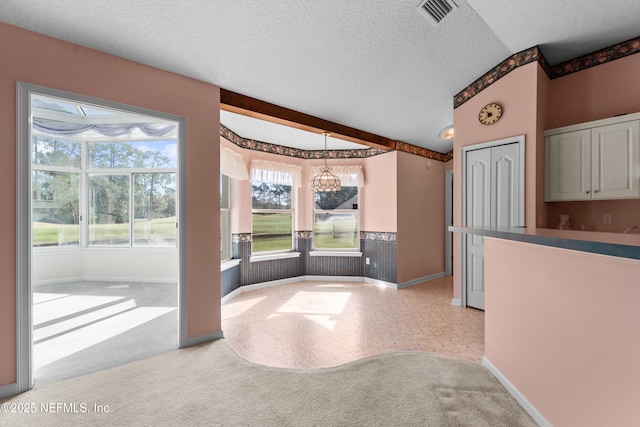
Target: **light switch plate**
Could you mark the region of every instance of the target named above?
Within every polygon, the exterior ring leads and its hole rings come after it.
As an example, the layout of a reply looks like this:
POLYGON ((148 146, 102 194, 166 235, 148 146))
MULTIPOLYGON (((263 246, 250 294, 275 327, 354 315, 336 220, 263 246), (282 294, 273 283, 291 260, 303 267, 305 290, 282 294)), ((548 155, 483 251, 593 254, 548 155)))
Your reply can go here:
POLYGON ((603 223, 606 224, 612 224, 612 214, 610 213, 606 213, 604 214, 603 215, 603 223))

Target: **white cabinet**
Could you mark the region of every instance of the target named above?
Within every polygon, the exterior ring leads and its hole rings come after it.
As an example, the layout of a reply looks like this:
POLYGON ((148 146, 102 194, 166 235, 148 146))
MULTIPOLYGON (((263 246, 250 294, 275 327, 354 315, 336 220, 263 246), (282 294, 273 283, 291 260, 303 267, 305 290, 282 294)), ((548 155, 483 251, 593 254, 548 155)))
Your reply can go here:
POLYGON ((608 119, 545 132, 545 164, 546 168, 545 201, 551 201, 640 198, 640 120, 629 120, 629 115, 623 118, 608 119))

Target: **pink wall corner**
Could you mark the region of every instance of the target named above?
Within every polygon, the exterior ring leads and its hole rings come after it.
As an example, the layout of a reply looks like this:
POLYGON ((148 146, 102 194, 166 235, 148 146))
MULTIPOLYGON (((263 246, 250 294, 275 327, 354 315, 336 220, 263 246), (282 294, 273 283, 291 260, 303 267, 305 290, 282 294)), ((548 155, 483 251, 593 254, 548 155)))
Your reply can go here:
POLYGON ((397 281, 400 283, 444 272, 445 200, 445 163, 402 152, 398 152, 397 157, 398 162, 397 257, 397 281))
POLYGON ((215 236, 219 235, 219 218, 209 213, 219 209, 219 180, 217 174, 211 175, 219 166, 219 147, 217 143, 219 132, 219 88, 215 86, 24 30, 0 22, 0 49, 3 65, 0 69, 0 113, 9 125, 0 128, 0 139, 4 145, 4 154, 0 159, 0 191, 7 201, 0 208, 0 277, 0 386, 16 380, 15 340, 16 220, 15 216, 16 160, 16 83, 20 81, 72 92, 121 103, 187 117, 187 182, 188 260, 187 264, 188 292, 188 336, 192 337, 221 330, 219 297, 220 296, 219 245, 215 236), (33 57, 41 63, 46 63, 48 67, 35 67, 33 57))
POLYGON ((544 130, 548 129, 548 124, 551 118, 549 108, 550 80, 540 66, 538 66, 537 91, 537 111, 536 115, 537 121, 536 144, 536 160, 535 165, 536 173, 535 184, 536 188, 535 199, 535 219, 531 223, 535 223, 535 227, 545 227, 548 222, 548 214, 545 203, 545 147, 544 130))
POLYGON ((363 206, 361 222, 362 231, 392 232, 397 233, 398 189, 398 169, 397 164, 398 154, 396 150, 364 159, 365 188, 360 202, 363 206))
POLYGON ((640 400, 640 336, 638 332, 640 317, 637 306, 640 296, 640 261, 487 238, 485 242, 485 331, 485 356, 504 376, 553 426, 636 426, 640 420, 637 405, 640 400))
MULTIPOLYGON (((461 179, 462 175, 461 166, 462 147, 525 134, 525 224, 529 227, 535 227, 536 211, 536 152, 538 144, 537 107, 537 97, 538 75, 541 71, 538 64, 534 62, 514 70, 454 110, 454 125, 456 132, 454 143, 454 175, 459 178, 454 180, 454 225, 461 225, 461 179), (478 114, 484 105, 492 102, 499 103, 503 108, 503 118, 493 125, 482 125, 478 120, 478 114)), ((454 298, 461 299, 461 236, 455 232, 453 250, 454 298)))
POLYGON ((637 81, 637 77, 640 72, 640 54, 635 54, 609 62, 555 79, 550 81, 549 100, 548 106, 550 118, 546 129, 550 129, 595 120, 611 117, 620 114, 640 112, 640 86, 637 81))

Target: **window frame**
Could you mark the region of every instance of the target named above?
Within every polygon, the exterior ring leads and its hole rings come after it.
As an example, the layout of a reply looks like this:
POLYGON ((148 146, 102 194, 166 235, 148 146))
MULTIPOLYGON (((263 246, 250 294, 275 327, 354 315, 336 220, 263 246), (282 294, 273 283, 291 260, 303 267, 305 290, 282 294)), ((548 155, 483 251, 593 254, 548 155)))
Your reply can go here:
POLYGON ((221 263, 233 259, 232 248, 231 217, 231 178, 228 176, 221 173, 220 176, 220 187, 221 192, 220 201, 220 208, 221 216, 220 214, 221 230, 221 253, 220 255, 221 263), (223 213, 224 211, 226 214, 226 219, 223 213))
POLYGON ((290 185, 291 189, 291 209, 253 209, 253 187, 254 183, 263 183, 271 185, 286 185, 284 184, 273 184, 260 181, 250 181, 252 188, 251 195, 252 199, 251 218, 251 233, 252 237, 251 242, 251 252, 252 256, 257 256, 278 254, 294 252, 295 250, 295 242, 294 237, 295 231, 294 227, 296 200, 297 202, 297 188, 293 183, 290 185), (254 225, 254 214, 264 213, 268 214, 271 213, 275 214, 280 213, 290 213, 291 217, 291 224, 290 247, 287 249, 280 249, 269 251, 254 251, 255 244, 254 225))
MULTIPOLYGON (((66 166, 44 165, 35 163, 33 157, 30 160, 32 172, 69 173, 79 175, 78 203, 79 209, 79 233, 78 244, 51 246, 35 246, 32 241, 32 250, 44 251, 63 250, 73 248, 85 250, 124 250, 128 249, 141 250, 175 250, 178 246, 178 231, 177 226, 174 245, 151 245, 135 244, 135 192, 134 186, 135 176, 141 174, 173 174, 175 178, 176 197, 175 204, 176 224, 179 216, 179 201, 178 197, 179 181, 178 167, 135 167, 113 168, 92 168, 89 159, 89 145, 96 142, 103 143, 122 143, 123 141, 106 138, 101 140, 81 138, 70 136, 57 136, 39 132, 31 132, 31 145, 35 137, 45 137, 80 143, 80 166, 66 166), (129 239, 127 244, 91 244, 89 236, 90 218, 89 194, 90 188, 89 181, 92 176, 109 176, 112 175, 128 175, 128 202, 129 222, 128 227, 129 239)), ((124 141, 134 143, 142 143, 150 141, 166 141, 161 138, 147 138, 149 139, 124 141)), ((54 190, 52 199, 55 203, 56 197, 54 190)), ((31 188, 32 205, 34 202, 31 188)), ((35 207, 31 206, 31 215, 35 207)))

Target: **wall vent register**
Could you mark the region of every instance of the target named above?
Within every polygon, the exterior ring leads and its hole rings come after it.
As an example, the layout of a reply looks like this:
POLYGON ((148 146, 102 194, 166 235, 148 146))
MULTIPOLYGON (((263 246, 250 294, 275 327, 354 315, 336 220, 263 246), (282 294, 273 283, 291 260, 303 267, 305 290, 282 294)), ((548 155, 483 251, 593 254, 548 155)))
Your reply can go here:
POLYGON ((437 26, 452 12, 459 7, 451 0, 423 0, 418 6, 418 10, 435 26, 437 26))

